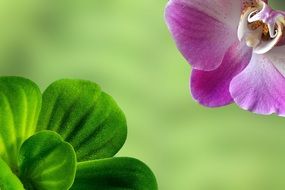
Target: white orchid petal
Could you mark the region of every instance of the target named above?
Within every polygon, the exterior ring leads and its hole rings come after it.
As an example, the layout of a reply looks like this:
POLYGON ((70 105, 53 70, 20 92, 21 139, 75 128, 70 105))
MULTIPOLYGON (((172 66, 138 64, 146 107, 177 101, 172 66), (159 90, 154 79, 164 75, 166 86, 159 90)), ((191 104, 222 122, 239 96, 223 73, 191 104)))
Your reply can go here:
POLYGON ((255 12, 255 9, 253 8, 248 8, 248 10, 244 12, 244 13, 241 17, 241 18, 238 28, 237 32, 238 38, 241 42, 242 40, 247 33, 251 32, 249 28, 248 27, 248 19, 249 15, 253 12, 255 12))

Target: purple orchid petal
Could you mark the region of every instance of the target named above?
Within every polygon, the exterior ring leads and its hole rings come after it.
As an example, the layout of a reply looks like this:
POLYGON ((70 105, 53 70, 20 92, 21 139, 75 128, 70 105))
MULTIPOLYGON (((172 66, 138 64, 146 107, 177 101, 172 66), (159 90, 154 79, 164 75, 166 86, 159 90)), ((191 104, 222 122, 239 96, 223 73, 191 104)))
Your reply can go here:
MULTIPOLYGON (((283 75, 278 71, 274 65, 274 59, 270 53, 261 55, 253 54, 252 58, 248 66, 245 70, 235 77, 232 81, 230 87, 230 91, 232 96, 237 104, 243 109, 251 111, 255 113, 267 115, 274 113, 279 114, 277 115, 285 116, 285 79, 283 75)), ((284 64, 284 58, 283 61, 284 64)))
POLYGON ((193 96, 200 104, 211 107, 216 107, 226 105, 233 102, 233 100, 231 96, 229 91, 229 87, 231 80, 247 66, 251 57, 252 53, 252 49, 248 48, 244 43, 238 41, 232 45, 227 51, 224 57, 221 65, 215 70, 211 71, 207 71, 193 70, 191 78, 191 91, 193 96))
POLYGON ((236 41, 237 37, 236 33, 240 17, 240 13, 241 1, 237 0, 170 0, 166 8, 165 16, 168 26, 176 42, 177 46, 189 63, 191 63, 194 69, 208 71, 216 69, 222 62, 224 55, 230 46, 236 41))

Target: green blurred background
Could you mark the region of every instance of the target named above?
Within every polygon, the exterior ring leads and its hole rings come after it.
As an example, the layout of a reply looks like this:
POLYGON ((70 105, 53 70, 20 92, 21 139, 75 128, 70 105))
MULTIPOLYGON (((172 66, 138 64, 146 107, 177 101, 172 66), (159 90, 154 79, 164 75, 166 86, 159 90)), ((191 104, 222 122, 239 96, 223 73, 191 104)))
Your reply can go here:
MULTIPOLYGON (((123 0, 0 0, 0 75, 18 75, 33 79, 43 90, 52 82, 61 78, 78 78, 91 80, 100 84, 102 88, 114 97, 122 108, 127 116, 129 132, 127 142, 117 156, 134 156, 147 163, 154 170, 161 190, 285 190, 285 118, 274 116, 259 116, 242 110, 234 105, 216 109, 211 109, 200 106, 192 99, 189 93, 189 83, 190 67, 177 50, 165 25, 163 16, 166 0, 145 0, 141 1, 123 0)), ((285 5, 281 0, 276 0, 274 6, 280 8, 285 5)))

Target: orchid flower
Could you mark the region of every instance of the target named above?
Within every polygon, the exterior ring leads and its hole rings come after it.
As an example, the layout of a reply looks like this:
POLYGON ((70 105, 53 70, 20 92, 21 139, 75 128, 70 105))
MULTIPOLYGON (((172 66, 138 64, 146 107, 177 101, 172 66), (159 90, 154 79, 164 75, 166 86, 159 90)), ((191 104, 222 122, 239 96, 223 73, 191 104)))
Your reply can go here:
POLYGON ((227 105, 234 102, 242 108, 255 113, 267 115, 274 113, 281 116, 285 116, 285 12, 271 9, 267 0, 170 0, 167 5, 165 13, 166 21, 170 31, 176 42, 178 48, 186 59, 192 65, 191 86, 191 92, 193 97, 201 104, 210 107, 217 107, 227 105))

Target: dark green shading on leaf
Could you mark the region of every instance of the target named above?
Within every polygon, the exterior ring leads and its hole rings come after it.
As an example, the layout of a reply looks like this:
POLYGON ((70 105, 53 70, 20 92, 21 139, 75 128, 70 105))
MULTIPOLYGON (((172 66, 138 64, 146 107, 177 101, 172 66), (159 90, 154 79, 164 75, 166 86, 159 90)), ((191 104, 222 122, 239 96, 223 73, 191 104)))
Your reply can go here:
POLYGON ((24 188, 22 184, 18 178, 17 177, 11 170, 7 164, 0 158, 0 190, 24 190, 24 188))
POLYGON ((75 153, 72 146, 68 143, 63 141, 61 137, 54 132, 50 131, 43 131, 36 134, 25 141, 22 146, 20 150, 19 157, 19 174, 20 178, 24 185, 27 190, 68 190, 73 182, 76 170, 76 158, 75 153))
POLYGON ((38 116, 40 111, 41 103, 41 93, 36 84, 31 81, 30 80, 18 77, 0 77, 0 132, 0 156, 7 162, 10 167, 14 170, 16 169, 17 161, 17 155, 20 147, 24 140, 31 136, 35 132, 38 116))
POLYGON ((145 164, 140 161, 136 159, 130 158, 112 158, 93 161, 84 162, 78 163, 75 181, 71 189, 72 190, 89 190, 93 189, 104 190, 157 190, 157 185, 155 177, 152 172, 145 164))
POLYGON ((59 133, 65 141, 69 142, 74 147, 78 161, 83 161, 111 157, 116 154, 125 142, 127 130, 125 116, 111 96, 101 91, 100 87, 96 84, 88 81, 78 80, 60 80, 51 84, 43 94, 43 102, 38 124, 38 130, 48 129, 59 133))

